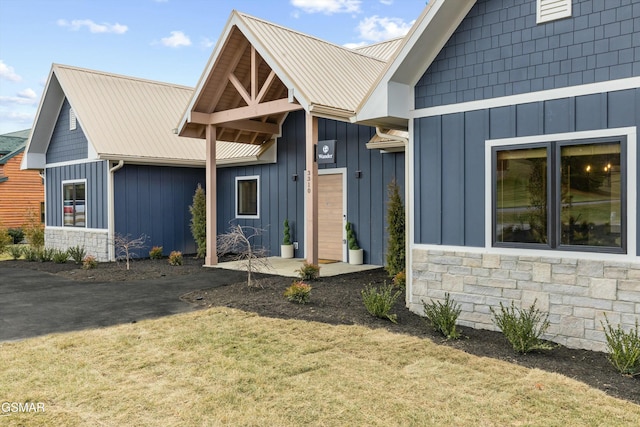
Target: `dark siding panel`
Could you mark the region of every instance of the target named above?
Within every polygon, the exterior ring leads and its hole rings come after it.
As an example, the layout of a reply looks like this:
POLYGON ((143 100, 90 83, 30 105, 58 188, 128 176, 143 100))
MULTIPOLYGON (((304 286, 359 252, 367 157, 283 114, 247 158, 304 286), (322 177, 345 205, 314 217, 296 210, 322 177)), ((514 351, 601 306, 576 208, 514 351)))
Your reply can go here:
POLYGON ((516 128, 518 137, 537 135, 544 132, 544 121, 542 112, 545 104, 541 102, 536 102, 534 103, 521 104, 516 106, 516 128))
POLYGON ((562 99, 545 101, 544 117, 545 117, 544 123, 545 133, 549 134, 556 133, 563 133, 575 131, 575 102, 574 98, 566 98, 562 99))
POLYGON ((205 174, 203 168, 191 168, 133 165, 127 165, 116 172, 114 177, 115 205, 115 233, 136 238, 143 234, 147 236, 145 248, 139 251, 139 256, 146 257, 151 246, 162 246, 165 256, 175 249, 189 255, 195 253, 196 249, 190 230, 190 218, 189 207, 198 184, 205 184, 205 174))
POLYGON ((595 95, 581 96, 576 98, 575 106, 576 110, 576 131, 580 131, 606 128, 607 124, 607 94, 593 94, 595 95))
POLYGON ((490 110, 490 139, 496 139, 512 137, 516 134, 516 110, 515 106, 495 108, 490 110))
POLYGON ((441 125, 440 118, 430 118, 420 119, 420 134, 417 142, 420 146, 420 158, 416 158, 415 170, 417 175, 415 180, 420 182, 420 204, 416 206, 417 214, 416 218, 420 218, 421 224, 420 243, 441 244, 442 240, 441 234, 442 226, 442 150, 441 125))
POLYGON ((489 136, 489 113, 485 110, 465 113, 465 144, 464 148, 465 162, 464 192, 465 196, 464 210, 465 232, 465 245, 483 247, 485 243, 485 235, 484 231, 485 221, 485 194, 484 181, 485 177, 484 150, 484 142, 489 136))
POLYGON ((445 115, 442 119, 442 187, 442 243, 449 245, 464 245, 464 226, 464 183, 465 179, 464 142, 464 113, 445 115))
POLYGON ((87 158, 88 154, 88 142, 78 120, 76 130, 69 130, 69 113, 70 105, 65 98, 60 112, 47 150, 46 157, 47 163, 52 163, 78 160, 87 158))
POLYGON ((638 126, 639 122, 638 113, 638 108, 640 108, 637 101, 640 96, 640 89, 629 90, 613 92, 609 93, 607 106, 609 127, 619 127, 638 126), (628 107, 635 104, 635 109, 628 107))

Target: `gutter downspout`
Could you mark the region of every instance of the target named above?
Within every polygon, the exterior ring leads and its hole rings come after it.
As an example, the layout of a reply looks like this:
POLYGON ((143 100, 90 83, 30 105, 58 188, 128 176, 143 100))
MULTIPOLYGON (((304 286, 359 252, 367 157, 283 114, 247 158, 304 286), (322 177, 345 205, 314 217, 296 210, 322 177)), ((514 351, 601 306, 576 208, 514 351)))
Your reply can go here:
POLYGON ((410 168, 408 163, 409 159, 407 155, 409 147, 409 138, 407 138, 382 132, 380 126, 376 126, 376 133, 380 138, 385 138, 404 143, 405 147, 405 165, 404 169, 405 181, 404 185, 405 189, 405 201, 404 199, 405 207, 405 272, 407 281, 406 285, 405 304, 409 307, 411 302, 412 288, 411 259, 410 224, 410 187, 410 173, 409 175, 410 168))
POLYGON ((115 204, 114 185, 114 173, 124 166, 124 160, 119 160, 119 163, 109 169, 108 186, 108 253, 109 261, 115 261, 115 249, 113 244, 115 231, 115 209, 114 202, 115 204))

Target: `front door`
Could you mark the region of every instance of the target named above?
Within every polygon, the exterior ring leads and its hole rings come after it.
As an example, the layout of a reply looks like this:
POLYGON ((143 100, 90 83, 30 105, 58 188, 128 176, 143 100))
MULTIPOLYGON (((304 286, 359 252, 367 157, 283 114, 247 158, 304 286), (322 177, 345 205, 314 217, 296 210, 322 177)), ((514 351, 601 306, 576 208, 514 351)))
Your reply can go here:
POLYGON ((326 260, 343 261, 344 246, 343 239, 344 209, 343 186, 343 173, 334 173, 332 174, 320 174, 318 177, 318 255, 319 259, 326 260))

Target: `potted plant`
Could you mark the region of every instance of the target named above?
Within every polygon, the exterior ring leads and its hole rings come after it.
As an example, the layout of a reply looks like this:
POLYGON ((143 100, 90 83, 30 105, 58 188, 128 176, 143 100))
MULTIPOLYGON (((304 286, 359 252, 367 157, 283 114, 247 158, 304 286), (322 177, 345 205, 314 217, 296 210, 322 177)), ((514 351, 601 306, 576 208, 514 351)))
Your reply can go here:
POLYGON ((294 258, 294 247, 292 243, 290 233, 290 229, 288 219, 285 219, 283 225, 284 229, 283 230, 283 239, 281 247, 281 258, 294 258))
POLYGON ((360 248, 357 242, 355 231, 351 223, 347 222, 345 227, 347 234, 347 239, 349 250, 349 264, 355 265, 359 265, 363 264, 363 249, 360 248))

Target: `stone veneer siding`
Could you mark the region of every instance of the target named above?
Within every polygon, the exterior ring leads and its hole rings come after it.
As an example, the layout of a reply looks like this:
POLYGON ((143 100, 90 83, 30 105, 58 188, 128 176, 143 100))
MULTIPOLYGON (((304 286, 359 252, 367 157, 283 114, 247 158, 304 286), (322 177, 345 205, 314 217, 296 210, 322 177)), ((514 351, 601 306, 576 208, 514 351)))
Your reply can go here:
POLYGON ((499 308, 499 303, 510 305, 513 300, 517 307, 529 307, 536 300, 536 307, 549 313, 550 326, 544 338, 569 347, 600 351, 606 350, 606 339, 601 323, 606 315, 612 325, 621 324, 626 331, 635 326, 635 322, 640 319, 640 263, 568 258, 560 256, 529 256, 416 249, 412 250, 412 284, 409 308, 422 316, 423 310, 422 300, 428 302, 432 299, 444 299, 446 293, 461 306, 462 311, 458 321, 459 325, 482 329, 498 330, 492 322, 490 307, 499 308))
POLYGON ((105 262, 109 261, 108 235, 107 230, 89 230, 78 228, 55 228, 45 227, 45 246, 49 248, 65 250, 71 247, 80 246, 84 246, 87 255, 95 256, 99 262, 105 262))

